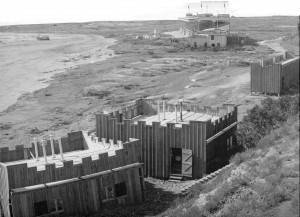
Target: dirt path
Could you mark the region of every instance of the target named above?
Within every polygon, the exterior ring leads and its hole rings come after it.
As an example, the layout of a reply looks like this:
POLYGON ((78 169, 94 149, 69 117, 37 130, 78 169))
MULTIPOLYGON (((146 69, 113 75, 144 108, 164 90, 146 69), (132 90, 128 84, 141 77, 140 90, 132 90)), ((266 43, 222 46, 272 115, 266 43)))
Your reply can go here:
POLYGON ((279 37, 279 38, 272 40, 265 40, 261 42, 258 43, 261 45, 266 46, 276 51, 277 52, 286 52, 286 49, 281 46, 280 43, 282 41, 283 37, 279 37))

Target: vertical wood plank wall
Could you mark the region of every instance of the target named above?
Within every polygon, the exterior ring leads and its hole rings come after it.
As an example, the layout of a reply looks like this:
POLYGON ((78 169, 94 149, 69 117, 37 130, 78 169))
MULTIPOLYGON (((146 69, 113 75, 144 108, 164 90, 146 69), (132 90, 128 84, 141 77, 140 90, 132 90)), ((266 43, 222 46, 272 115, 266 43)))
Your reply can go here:
POLYGON ((63 180, 108 170, 119 167, 138 162, 140 162, 140 142, 137 140, 136 140, 123 144, 123 149, 116 150, 116 155, 109 157, 107 153, 103 153, 98 155, 99 159, 93 159, 89 157, 82 158, 82 163, 74 164, 73 161, 63 161, 63 167, 56 168, 56 164, 49 164, 45 165, 45 170, 40 170, 38 171, 36 167, 32 167, 28 168, 26 163, 15 165, 8 165, 7 168, 8 174, 9 188, 12 189, 29 186, 45 183, 63 180))
POLYGON ((35 202, 46 201, 48 202, 48 209, 50 209, 49 204, 52 199, 61 199, 63 203, 64 214, 73 215, 90 215, 101 210, 107 204, 102 202, 103 195, 101 195, 101 188, 124 182, 126 183, 127 195, 116 199, 107 203, 108 205, 115 204, 137 204, 142 203, 143 199, 142 191, 143 187, 143 182, 140 182, 139 169, 141 169, 142 165, 118 171, 113 171, 106 174, 82 180, 78 180, 32 191, 28 191, 19 193, 13 193, 11 197, 13 206, 12 205, 14 217, 30 217, 35 216, 34 205, 35 202))
POLYGON ((9 188, 8 179, 7 170, 5 166, 0 163, 0 201, 2 209, 1 211, 0 209, 0 214, 4 213, 4 216, 9 216, 9 188))
MULTIPOLYGON (((9 149, 8 147, 0 148, 0 162, 7 162, 33 158, 30 156, 30 151, 35 157, 35 152, 34 145, 32 142, 31 146, 27 146, 19 145, 15 146, 15 149, 9 149)), ((68 137, 62 137, 62 144, 63 150, 64 152, 68 152, 77 150, 81 150, 84 148, 83 145, 83 140, 82 131, 80 131, 76 132, 68 133, 68 137)), ((46 152, 47 156, 52 155, 51 151, 50 140, 46 140, 47 143, 46 148, 46 152)), ((54 148, 55 154, 59 154, 59 147, 58 142, 55 138, 54 143, 54 148)), ((39 156, 43 156, 42 146, 39 141, 38 144, 38 148, 39 156)))
MULTIPOLYGON (((255 92, 272 93, 279 94, 283 92, 283 88, 288 88, 292 83, 299 83, 299 58, 296 58, 282 62, 268 63, 270 62, 260 63, 251 63, 251 92, 255 92), (284 87, 282 85, 282 80, 284 80, 284 87)), ((279 61, 275 59, 274 61, 279 61)))
MULTIPOLYGON (((237 121, 237 106, 225 105, 216 109, 207 106, 203 108, 197 106, 183 107, 186 109, 197 112, 202 112, 210 114, 226 113, 227 115, 220 122, 211 123, 211 120, 203 121, 192 121, 188 124, 182 124, 182 127, 175 127, 175 123, 169 123, 165 126, 160 126, 160 122, 152 122, 152 125, 148 125, 143 121, 138 121, 136 125, 129 119, 119 122, 109 114, 96 114, 97 137, 101 138, 105 138, 117 140, 127 141, 131 138, 136 138, 140 140, 141 146, 141 159, 144 164, 145 175, 160 178, 168 178, 171 172, 170 170, 171 148, 180 148, 191 149, 193 152, 193 178, 201 178, 206 172, 207 155, 206 150, 206 140, 212 136, 236 121, 237 121)), ((142 107, 145 108, 144 114, 153 113, 156 106, 153 100, 145 100, 142 107)))

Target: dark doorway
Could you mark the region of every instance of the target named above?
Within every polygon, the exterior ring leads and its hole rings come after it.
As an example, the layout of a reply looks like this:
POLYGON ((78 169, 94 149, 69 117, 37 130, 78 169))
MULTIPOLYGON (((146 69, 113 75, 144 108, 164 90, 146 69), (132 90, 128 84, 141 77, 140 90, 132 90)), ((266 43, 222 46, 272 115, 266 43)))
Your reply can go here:
POLYGON ((212 44, 212 47, 215 47, 215 44, 212 44))
POLYGON ((171 151, 172 149, 171 164, 171 174, 182 174, 182 149, 180 148, 172 148, 171 151))

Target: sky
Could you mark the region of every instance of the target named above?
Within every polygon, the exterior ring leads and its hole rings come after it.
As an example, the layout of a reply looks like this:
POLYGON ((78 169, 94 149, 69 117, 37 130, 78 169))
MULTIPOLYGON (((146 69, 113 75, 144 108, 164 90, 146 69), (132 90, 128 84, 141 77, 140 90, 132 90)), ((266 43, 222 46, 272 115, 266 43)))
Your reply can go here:
MULTIPOLYGON (((152 20, 175 19, 185 16, 185 13, 188 12, 188 3, 200 3, 200 1, 190 0, 101 0, 0 0, 0 24, 25 24, 48 23, 78 22, 99 21, 137 20, 152 20)), ((225 12, 235 16, 261 16, 284 15, 299 15, 300 11, 300 0, 229 0, 229 5, 225 12)), ((219 13, 223 13, 225 8, 214 6, 210 6, 202 12, 219 13)), ((190 6, 190 12, 196 12, 194 7, 190 6)), ((200 8, 198 13, 201 13, 200 8)))

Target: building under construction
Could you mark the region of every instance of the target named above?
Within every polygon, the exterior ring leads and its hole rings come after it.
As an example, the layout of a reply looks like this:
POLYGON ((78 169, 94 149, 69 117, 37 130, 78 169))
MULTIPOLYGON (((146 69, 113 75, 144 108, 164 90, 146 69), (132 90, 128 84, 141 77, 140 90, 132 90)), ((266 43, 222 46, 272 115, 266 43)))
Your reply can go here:
POLYGON ((178 19, 182 22, 182 30, 185 35, 191 35, 200 33, 204 30, 209 29, 218 29, 223 30, 229 32, 230 30, 230 15, 226 13, 226 10, 228 6, 228 1, 201 1, 200 4, 200 9, 199 8, 199 4, 197 4, 197 8, 195 4, 188 4, 188 8, 189 12, 186 15, 186 17, 182 17, 178 19), (218 13, 216 16, 212 13, 208 13, 208 7, 214 5, 216 5, 214 4, 221 5, 222 8, 223 6, 224 13, 218 13), (195 11, 197 14, 190 13, 191 7, 194 7, 198 9, 195 11), (201 13, 198 13, 198 10, 202 10, 201 11, 201 13))
POLYGON ((70 133, 67 137, 61 138, 55 138, 51 135, 49 140, 39 141, 34 138, 34 144, 28 147, 18 146, 13 151, 6 148, 0 148, 0 216, 9 217, 57 216, 84 216, 93 214, 100 211, 104 208, 118 205, 119 204, 137 204, 142 203, 145 199, 145 192, 143 168, 141 161, 140 140, 132 139, 124 144, 120 141, 115 143, 104 138, 100 141, 83 131, 70 133))
POLYGON ((229 158, 238 148, 235 133, 237 129, 237 106, 232 104, 225 104, 221 107, 213 108, 206 106, 202 108, 197 105, 187 105, 183 103, 175 105, 150 99, 139 99, 133 105, 118 111, 107 114, 101 113, 96 115, 96 135, 100 138, 108 138, 115 141, 119 140, 125 142, 132 138, 140 139, 141 150, 141 160, 144 164, 145 175, 165 179, 177 177, 180 179, 183 177, 192 178, 200 178, 227 163, 229 158))

